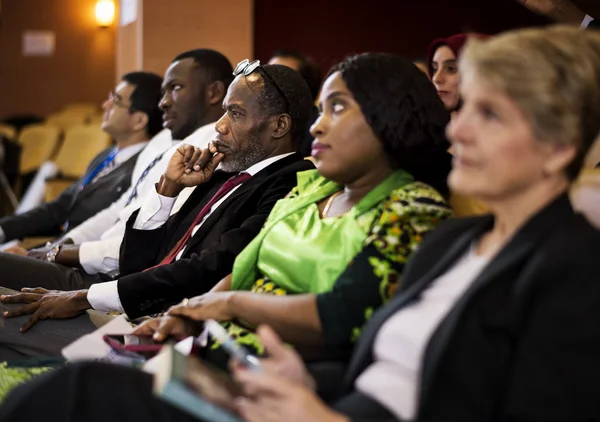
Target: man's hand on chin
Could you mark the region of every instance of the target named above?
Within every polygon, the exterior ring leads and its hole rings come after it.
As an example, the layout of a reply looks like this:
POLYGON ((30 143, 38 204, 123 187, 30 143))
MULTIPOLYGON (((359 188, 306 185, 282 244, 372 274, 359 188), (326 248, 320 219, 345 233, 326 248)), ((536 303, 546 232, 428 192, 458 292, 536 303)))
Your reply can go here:
POLYGON ((12 318, 27 315, 32 315, 22 327, 21 332, 25 333, 31 329, 38 321, 48 319, 66 319, 75 317, 81 315, 87 310, 92 308, 87 299, 87 290, 67 291, 48 290, 41 288, 23 288, 22 293, 11 295, 4 295, 0 296, 0 302, 8 304, 25 304, 22 306, 3 313, 3 318, 12 318))

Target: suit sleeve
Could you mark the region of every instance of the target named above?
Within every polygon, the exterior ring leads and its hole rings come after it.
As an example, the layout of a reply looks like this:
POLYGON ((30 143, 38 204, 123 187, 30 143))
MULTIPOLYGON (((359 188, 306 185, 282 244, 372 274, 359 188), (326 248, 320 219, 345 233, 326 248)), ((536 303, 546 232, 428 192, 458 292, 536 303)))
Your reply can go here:
POLYGON ((55 236, 61 233, 63 224, 68 220, 70 211, 75 201, 87 174, 100 163, 108 153, 109 149, 107 149, 94 158, 94 159, 88 167, 84 176, 78 181, 72 184, 62 192, 56 200, 42 205, 24 214, 8 217, 0 219, 0 226, 5 235, 4 242, 25 237, 40 236, 55 236))
POLYGON ((36 236, 54 236, 60 234, 62 229, 62 225, 67 221, 70 209, 79 191, 81 183, 79 181, 74 183, 64 190, 56 200, 42 205, 23 214, 8 217, 0 219, 0 226, 5 234, 5 241, 27 237, 36 236))
POLYGON ((127 275, 137 273, 156 265, 162 248, 162 244, 168 237, 169 227, 172 227, 172 220, 176 218, 176 215, 172 216, 167 223, 156 229, 150 230, 137 230, 133 228, 140 210, 136 210, 131 216, 127 223, 127 225, 121 246, 119 262, 119 268, 121 275, 127 275))
POLYGON ((374 226, 366 240, 362 250, 352 261, 336 282, 332 291, 317 295, 317 305, 325 341, 329 346, 341 346, 357 340, 364 325, 375 311, 390 299, 400 285, 402 272, 408 259, 420 244, 423 237, 443 220, 450 216, 450 211, 444 203, 425 202, 419 205, 419 198, 408 201, 403 209, 398 207, 402 200, 396 198, 385 202, 379 219, 374 226))
POLYGON ((172 264, 120 278, 118 284, 119 294, 123 307, 130 318, 134 318, 163 311, 169 306, 180 301, 186 297, 192 297, 205 293, 224 277, 231 272, 235 258, 258 233, 262 228, 271 210, 277 201, 285 196, 296 185, 296 173, 290 173, 272 181, 260 200, 255 213, 244 221, 240 226, 224 233, 219 239, 199 253, 187 258, 179 260, 172 264))
MULTIPOLYGON (((557 272, 557 266, 551 264, 552 272, 543 278, 531 296, 531 314, 527 316, 516 346, 504 393, 504 420, 517 421, 573 421, 596 420, 600 412, 600 403, 598 399, 598 381, 600 377, 600 367, 598 360, 600 353, 600 293, 598 286, 597 267, 589 264, 585 269, 585 261, 594 263, 597 258, 578 256, 571 265, 565 264, 557 272)), ((596 254, 590 250, 587 254, 596 254)))
POLYGON ((119 199, 106 208, 76 227, 69 231, 65 236, 72 239, 76 245, 84 242, 95 241, 99 240, 107 229, 114 225, 119 218, 119 212, 124 208, 132 189, 130 187, 119 199))

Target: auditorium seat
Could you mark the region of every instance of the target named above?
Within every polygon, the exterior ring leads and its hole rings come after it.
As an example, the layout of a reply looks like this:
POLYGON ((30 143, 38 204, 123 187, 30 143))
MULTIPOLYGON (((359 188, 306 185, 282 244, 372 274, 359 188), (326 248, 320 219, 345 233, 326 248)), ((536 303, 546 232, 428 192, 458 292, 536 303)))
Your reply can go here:
POLYGON ((0 135, 4 136, 9 139, 14 141, 17 137, 17 131, 15 127, 11 125, 0 123, 0 135))
POLYGON ((111 145, 111 140, 108 134, 103 131, 100 127, 88 125, 78 125, 72 127, 65 132, 64 140, 54 161, 58 169, 59 178, 47 181, 45 199, 48 201, 55 199, 62 191, 74 181, 82 177, 90 163, 99 153, 111 145))
POLYGON ((24 127, 17 139, 22 148, 20 159, 20 173, 25 174, 30 173, 36 170, 45 162, 49 160, 56 149, 58 145, 60 136, 60 131, 55 125, 41 124, 35 124, 24 127))
POLYGON ((585 168, 578 179, 574 184, 571 190, 571 198, 574 208, 586 216, 589 222, 600 230, 600 169, 596 168, 585 168))

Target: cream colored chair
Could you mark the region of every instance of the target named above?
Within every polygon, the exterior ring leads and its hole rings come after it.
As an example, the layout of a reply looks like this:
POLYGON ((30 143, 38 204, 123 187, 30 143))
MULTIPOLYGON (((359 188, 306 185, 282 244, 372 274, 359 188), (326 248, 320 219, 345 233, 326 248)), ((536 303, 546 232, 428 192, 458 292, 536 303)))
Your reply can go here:
POLYGON ((96 104, 80 103, 75 103, 77 104, 72 104, 64 108, 61 112, 62 116, 78 118, 83 118, 83 123, 89 123, 91 120, 93 118, 101 112, 100 108, 96 104))
POLYGON ((48 202, 55 199, 70 185, 84 175, 91 161, 102 151, 111 145, 111 138, 99 127, 88 125, 79 125, 72 127, 65 132, 64 140, 54 161, 58 169, 60 176, 59 178, 48 180, 46 184, 45 201, 48 202))
POLYGON ((74 112, 76 113, 57 113, 49 115, 46 119, 46 123, 56 126, 62 130, 65 131, 72 127, 80 125, 85 124, 88 118, 85 113, 74 112))
POLYGON ((591 224, 600 230, 600 169, 594 168, 584 168, 580 176, 571 189, 570 196, 574 208, 585 216, 591 224))
POLYGON ((33 124, 23 128, 18 138, 18 142, 22 145, 22 150, 20 160, 20 171, 22 175, 36 170, 45 162, 49 160, 58 146, 60 135, 60 130, 56 126, 45 124, 33 124))
POLYGON ((16 140, 17 136, 17 131, 15 127, 7 124, 4 124, 0 123, 0 135, 2 135, 11 140, 16 140))
POLYGON ((98 127, 87 125, 78 125, 72 127, 66 131, 63 143, 54 161, 55 161, 61 175, 70 178, 78 179, 84 174, 90 162, 102 151, 111 145, 111 141, 110 136, 98 127))
POLYGON ((99 109, 99 104, 84 102, 79 103, 72 103, 64 107, 63 111, 79 111, 87 113, 88 115, 92 115, 98 113, 99 109))
POLYGON ((99 127, 101 126, 104 120, 104 115, 102 114, 95 114, 88 119, 88 124, 91 125, 99 127))
POLYGON ((457 194, 451 193, 450 195, 449 204, 452 210, 454 218, 467 217, 481 215, 489 213, 489 208, 482 202, 472 198, 457 194))
POLYGON ((90 119, 97 114, 97 110, 81 109, 65 109, 60 114, 63 118, 70 119, 83 119, 84 124, 85 123, 89 122, 90 119))

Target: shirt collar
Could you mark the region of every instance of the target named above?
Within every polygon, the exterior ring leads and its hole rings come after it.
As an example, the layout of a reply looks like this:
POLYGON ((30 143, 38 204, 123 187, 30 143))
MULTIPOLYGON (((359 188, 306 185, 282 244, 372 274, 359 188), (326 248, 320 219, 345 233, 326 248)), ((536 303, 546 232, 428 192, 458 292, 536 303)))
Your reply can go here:
POLYGON ((145 142, 140 142, 118 150, 114 160, 115 164, 119 165, 123 163, 146 147, 149 142, 147 141, 145 142))
POLYGON ((193 132, 181 141, 179 141, 187 144, 191 144, 194 139, 198 138, 202 138, 207 135, 216 135, 216 131, 215 126, 216 122, 212 122, 200 127, 193 132))
POLYGON ((277 161, 290 155, 294 154, 293 152, 289 153, 283 154, 268 158, 257 163, 248 168, 245 172, 253 176, 265 168, 277 161))

